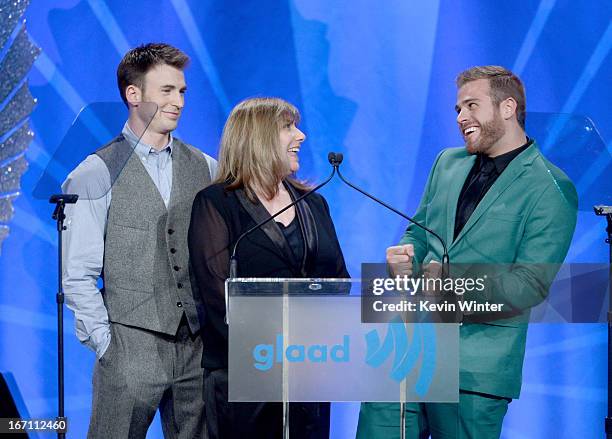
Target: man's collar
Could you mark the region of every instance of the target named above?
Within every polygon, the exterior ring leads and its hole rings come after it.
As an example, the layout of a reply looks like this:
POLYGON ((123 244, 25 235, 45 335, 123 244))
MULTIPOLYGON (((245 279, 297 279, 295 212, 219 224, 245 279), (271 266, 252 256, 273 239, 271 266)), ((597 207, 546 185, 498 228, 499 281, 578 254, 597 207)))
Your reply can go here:
MULTIPOLYGON (((157 152, 158 150, 152 146, 147 144, 143 143, 130 127, 128 122, 126 120, 122 133, 126 139, 130 142, 135 151, 141 159, 144 158, 146 159, 151 151, 157 152)), ((167 145, 159 151, 164 151, 162 150, 168 149, 171 155, 173 148, 173 137, 171 132, 169 135, 169 141, 167 145)))
POLYGON ((498 173, 502 173, 511 161, 535 142, 527 136, 527 140, 525 144, 506 153, 500 155, 493 158, 488 157, 478 153, 477 160, 477 167, 480 168, 482 164, 489 161, 493 162, 494 165, 498 173))

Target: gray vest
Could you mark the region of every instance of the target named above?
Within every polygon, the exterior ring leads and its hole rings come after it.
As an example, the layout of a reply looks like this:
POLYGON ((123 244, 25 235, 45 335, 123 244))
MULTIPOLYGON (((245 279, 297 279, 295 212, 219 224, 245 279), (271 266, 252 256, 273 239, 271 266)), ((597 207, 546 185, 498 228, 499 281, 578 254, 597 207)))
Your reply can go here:
POLYGON ((105 163, 110 173, 113 184, 111 202, 108 213, 105 240, 103 275, 104 285, 104 300, 110 321, 175 336, 181 317, 185 314, 192 332, 199 331, 202 305, 190 267, 187 237, 193 200, 198 192, 210 183, 211 175, 205 157, 196 149, 174 138, 172 153, 172 190, 167 209, 158 190, 130 144, 120 136, 96 152, 105 163))

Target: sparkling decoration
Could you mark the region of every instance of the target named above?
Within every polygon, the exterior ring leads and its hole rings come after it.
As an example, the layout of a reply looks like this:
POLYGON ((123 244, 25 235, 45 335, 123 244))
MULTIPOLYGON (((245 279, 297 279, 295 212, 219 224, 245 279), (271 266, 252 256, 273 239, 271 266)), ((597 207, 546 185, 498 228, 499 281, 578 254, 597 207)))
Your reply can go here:
POLYGON ((15 121, 23 120, 25 118, 34 110, 35 102, 31 95, 27 84, 25 84, 20 87, 13 97, 0 112, 0 133, 5 133, 15 126, 15 121))
POLYGON ((0 225, 0 242, 1 242, 8 236, 9 230, 8 226, 2 225, 0 225))
MULTIPOLYGON (((27 150, 27 146, 33 138, 33 133, 29 127, 29 123, 26 121, 11 134, 9 138, 0 144, 0 157, 5 157, 7 161, 15 158, 27 150)), ((0 160, 0 167, 4 165, 5 160, 0 160)))
POLYGON ((29 41, 26 30, 25 25, 21 24, 22 28, 15 39, 11 42, 11 46, 2 62, 0 66, 0 78, 3 78, 0 82, 0 101, 4 101, 9 94, 14 90, 16 86, 22 82, 25 76, 29 71, 40 50, 29 41))
MULTIPOLYGON (((0 193, 4 194, 0 198, 0 200, 12 197, 15 194, 19 192, 21 175, 27 170, 28 164, 24 156, 22 155, 8 165, 0 168, 0 193)), ((1 216, 0 219, 5 220, 1 216)))
POLYGON ((28 89, 26 77, 40 51, 28 38, 24 21, 22 17, 29 4, 28 0, 0 0, 0 251, 3 242, 10 233, 9 222, 13 216, 13 200, 20 195, 21 177, 28 167, 25 152, 33 137, 28 119, 36 103, 28 89))
POLYGON ((22 0, 0 0, 0 47, 4 47, 12 33, 18 24, 20 17, 24 14, 29 2, 22 0))
MULTIPOLYGON (((16 194, 11 197, 7 197, 0 200, 0 217, 8 216, 12 216, 13 212, 12 204, 12 200, 17 197, 18 194, 16 194)), ((0 229, 0 236, 4 236, 8 235, 9 227, 1 224, 0 229), (4 229, 5 233, 2 233, 4 229)))

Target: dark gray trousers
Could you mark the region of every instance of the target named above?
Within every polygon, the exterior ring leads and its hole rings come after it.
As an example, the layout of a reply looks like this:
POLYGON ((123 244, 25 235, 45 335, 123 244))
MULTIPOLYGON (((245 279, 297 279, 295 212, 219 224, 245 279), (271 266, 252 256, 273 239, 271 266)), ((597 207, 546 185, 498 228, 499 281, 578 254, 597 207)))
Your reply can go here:
POLYGON ((200 335, 192 335, 184 318, 175 337, 119 324, 111 324, 111 342, 103 356, 96 362, 93 379, 93 403, 88 438, 144 438, 158 408, 161 416, 163 433, 166 438, 206 438, 203 393, 203 371, 201 367, 202 341, 200 335))

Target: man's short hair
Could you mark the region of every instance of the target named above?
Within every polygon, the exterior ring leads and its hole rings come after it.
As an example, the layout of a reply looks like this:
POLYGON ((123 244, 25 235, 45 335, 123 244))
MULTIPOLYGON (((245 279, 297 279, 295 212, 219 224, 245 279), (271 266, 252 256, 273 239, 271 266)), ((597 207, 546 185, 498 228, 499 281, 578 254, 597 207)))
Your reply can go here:
POLYGON ((168 65, 183 71, 191 59, 180 50, 170 45, 163 43, 150 43, 139 46, 127 52, 121 61, 117 69, 117 82, 120 94, 123 101, 127 106, 127 101, 125 93, 126 89, 129 85, 134 85, 143 90, 144 86, 144 77, 149 70, 159 65, 168 65))
POLYGON ((477 66, 466 70, 459 74, 456 79, 456 84, 459 89, 466 83, 480 79, 488 79, 490 86, 490 95, 493 103, 498 106, 504 100, 510 97, 514 99, 517 103, 517 120, 520 126, 525 130, 525 123, 526 101, 524 86, 520 78, 504 67, 491 65, 487 66, 477 66))

